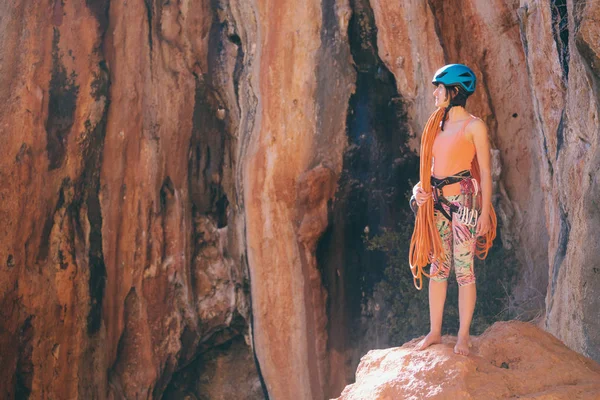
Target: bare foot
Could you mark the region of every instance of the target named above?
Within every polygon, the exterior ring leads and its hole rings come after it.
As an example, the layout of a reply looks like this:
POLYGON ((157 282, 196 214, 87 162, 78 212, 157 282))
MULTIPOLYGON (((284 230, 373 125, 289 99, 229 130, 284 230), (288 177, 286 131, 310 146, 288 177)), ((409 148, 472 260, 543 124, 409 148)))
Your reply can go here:
POLYGON ((416 345, 415 350, 423 350, 431 345, 441 343, 441 334, 439 333, 435 333, 431 332, 416 345))
POLYGON ((463 336, 459 335, 457 339, 457 342, 454 348, 454 353, 459 354, 467 356, 469 353, 469 348, 471 347, 471 343, 470 338, 467 334, 467 336, 463 336))

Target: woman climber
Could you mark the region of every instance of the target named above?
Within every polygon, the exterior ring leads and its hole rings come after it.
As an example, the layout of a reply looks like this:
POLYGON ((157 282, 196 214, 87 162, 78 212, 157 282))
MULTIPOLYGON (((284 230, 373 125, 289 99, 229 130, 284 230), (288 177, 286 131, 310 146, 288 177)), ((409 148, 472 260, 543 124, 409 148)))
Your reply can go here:
POLYGON ((436 87, 433 93, 437 109, 430 117, 423 132, 420 150, 420 182, 414 187, 411 202, 418 206, 416 221, 409 252, 411 268, 417 289, 422 289, 422 275, 429 277, 430 332, 415 347, 420 350, 441 342, 442 320, 449 273, 453 266, 459 288, 459 310, 460 326, 454 352, 468 356, 470 344, 470 327, 476 301, 476 290, 473 266, 475 254, 481 259, 486 257, 495 237, 496 227, 496 216, 491 203, 492 185, 490 163, 490 151, 486 124, 465 110, 466 99, 475 91, 476 77, 471 69, 461 64, 449 64, 436 71, 432 82, 436 87), (430 273, 426 274, 422 268, 431 263, 430 273))

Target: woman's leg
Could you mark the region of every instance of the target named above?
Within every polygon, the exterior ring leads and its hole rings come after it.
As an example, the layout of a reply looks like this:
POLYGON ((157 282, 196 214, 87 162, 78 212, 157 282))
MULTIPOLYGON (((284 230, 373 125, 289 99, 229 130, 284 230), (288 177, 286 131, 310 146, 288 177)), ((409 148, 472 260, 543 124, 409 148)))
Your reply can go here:
POLYGON ((460 325, 456 345, 454 351, 459 354, 465 355, 469 355, 470 337, 470 327, 476 303, 476 286, 474 281, 473 283, 461 286, 459 286, 459 311, 460 325))
POLYGON ((452 261, 452 232, 450 223, 440 212, 436 211, 434 215, 436 226, 441 237, 445 255, 443 262, 436 261, 432 263, 431 270, 432 277, 429 282, 429 300, 430 322, 430 331, 427 336, 418 343, 416 347, 417 350, 422 350, 433 344, 441 343, 441 334, 444 306, 447 290, 447 280, 450 270, 450 264, 452 261))
POLYGON ((454 264, 457 280, 459 287, 459 311, 460 325, 456 344, 454 351, 459 354, 465 355, 469 355, 470 335, 470 327, 476 303, 476 289, 475 278, 473 269, 476 240, 474 228, 468 227, 460 223, 456 217, 453 221, 454 264))

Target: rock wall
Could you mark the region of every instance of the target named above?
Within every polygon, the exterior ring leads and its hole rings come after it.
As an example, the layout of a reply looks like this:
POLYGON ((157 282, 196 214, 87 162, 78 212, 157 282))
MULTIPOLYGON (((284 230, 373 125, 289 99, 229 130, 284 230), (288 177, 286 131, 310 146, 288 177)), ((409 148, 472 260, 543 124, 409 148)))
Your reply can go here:
MULTIPOLYGON (((467 108, 487 122, 496 156, 495 181, 496 204, 502 223, 502 245, 516 250, 523 272, 510 306, 526 317, 545 307, 545 327, 574 350, 600 360, 598 237, 598 158, 600 53, 600 3, 583 1, 465 0, 459 6, 438 0, 391 3, 377 0, 275 1, 108 1, 20 0, 0 2, 0 140, 0 333, 0 392, 4 398, 158 398, 179 392, 190 396, 249 393, 254 397, 320 399, 342 388, 351 378, 358 357, 346 332, 354 328, 345 304, 365 295, 346 291, 365 278, 366 270, 347 274, 345 258, 334 254, 344 242, 342 212, 352 191, 337 191, 361 180, 342 179, 346 162, 366 161, 373 172, 385 169, 393 151, 376 153, 381 157, 362 158, 359 143, 375 138, 380 146, 407 146, 379 133, 351 138, 364 106, 360 93, 350 101, 358 81, 368 72, 394 106, 378 108, 398 115, 413 147, 432 108, 430 79, 437 67, 449 62, 470 64, 479 78, 479 87, 467 108), (371 62, 352 50, 348 33, 351 17, 371 13, 376 29, 362 26, 369 38, 358 43, 371 62), (222 380, 198 381, 207 371, 203 365, 224 364, 244 372, 236 386, 222 380), (325 245, 319 241, 329 228, 333 239, 325 245)), ((372 129, 391 129, 383 123, 372 129)))
POLYGON ((600 288, 599 249, 597 242, 599 227, 597 170, 599 166, 598 134, 600 130, 600 91, 600 28, 597 21, 600 15, 600 5, 595 2, 524 2, 518 10, 527 62, 529 81, 535 108, 536 136, 542 152, 540 164, 545 204, 546 221, 550 238, 548 247, 549 269, 549 282, 546 300, 545 327, 572 348, 600 361, 600 336, 598 325, 600 318, 598 292, 600 288))
POLYGON ((346 2, 291 1, 258 2, 261 57, 258 69, 261 98, 259 119, 261 124, 250 140, 247 157, 244 161, 244 194, 246 205, 247 247, 250 269, 255 351, 271 399, 324 399, 328 373, 326 317, 325 311, 326 299, 315 257, 317 241, 328 225, 327 203, 333 196, 342 165, 342 156, 346 142, 344 118, 354 78, 346 35, 350 9, 346 2))
MULTIPOLYGON (((204 2, 106 1, 31 1, 1 2, 0 90, 6 100, 0 108, 2 205, 0 302, 2 315, 0 393, 2 398, 160 398, 175 373, 209 349, 236 339, 251 355, 249 329, 249 285, 244 252, 243 219, 235 181, 239 143, 236 133, 246 105, 237 96, 249 86, 238 82, 248 74, 239 71, 244 60, 249 23, 237 32, 231 10, 204 2)), ((250 370, 248 386, 262 385, 252 356, 235 359, 236 368, 250 370)), ((236 390, 246 393, 248 388, 241 384, 236 390)))

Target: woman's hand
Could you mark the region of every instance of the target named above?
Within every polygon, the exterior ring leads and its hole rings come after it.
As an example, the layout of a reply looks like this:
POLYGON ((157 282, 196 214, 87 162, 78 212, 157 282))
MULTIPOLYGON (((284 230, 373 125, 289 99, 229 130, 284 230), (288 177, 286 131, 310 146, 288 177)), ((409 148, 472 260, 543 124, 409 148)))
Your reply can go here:
POLYGON ((415 192, 415 197, 417 204, 419 207, 427 201, 432 196, 431 192, 427 193, 425 190, 418 186, 415 192))
POLYGON ((489 215, 488 213, 484 213, 479 217, 476 228, 476 237, 483 236, 489 231, 491 226, 490 221, 489 215))

